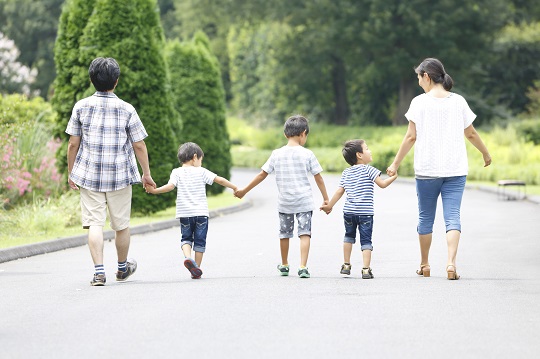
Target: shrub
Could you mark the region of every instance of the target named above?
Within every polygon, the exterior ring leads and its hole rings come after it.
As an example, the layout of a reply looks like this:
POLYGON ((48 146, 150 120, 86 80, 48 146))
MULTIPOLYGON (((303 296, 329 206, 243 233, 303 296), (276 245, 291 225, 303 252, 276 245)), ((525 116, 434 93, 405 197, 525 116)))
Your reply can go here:
MULTIPOLYGON (((220 176, 230 179, 231 158, 229 137, 225 121, 225 94, 222 82, 218 61, 210 52, 208 40, 203 33, 197 33, 192 41, 184 43, 173 41, 168 44, 166 51, 166 56, 170 72, 171 82, 175 84, 172 90, 175 107, 183 119, 183 131, 180 136, 180 142, 195 142, 202 148, 205 154, 203 166, 220 176)), ((224 186, 207 186, 208 193, 217 194, 223 192, 224 186)))

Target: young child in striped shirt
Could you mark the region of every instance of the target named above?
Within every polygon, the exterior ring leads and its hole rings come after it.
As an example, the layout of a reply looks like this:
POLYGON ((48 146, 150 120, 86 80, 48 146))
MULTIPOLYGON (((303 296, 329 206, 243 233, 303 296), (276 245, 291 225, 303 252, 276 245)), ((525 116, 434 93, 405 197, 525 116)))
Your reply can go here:
POLYGON ((339 273, 350 275, 351 268, 350 259, 353 245, 356 241, 356 232, 357 228, 360 235, 360 240, 363 259, 362 278, 367 280, 374 277, 370 266, 372 249, 372 238, 374 207, 374 182, 381 188, 387 188, 397 177, 397 173, 385 179, 380 178, 381 171, 369 165, 372 160, 372 155, 365 141, 356 139, 346 142, 342 150, 343 157, 351 166, 343 171, 338 188, 329 203, 320 207, 328 215, 338 200, 346 193, 346 200, 343 210, 345 232, 343 249, 344 255, 344 262, 339 273))
POLYGON ((192 279, 198 279, 202 276, 201 264, 206 245, 209 212, 206 194, 206 185, 211 185, 215 182, 236 191, 237 187, 226 179, 202 167, 202 162, 204 154, 201 148, 196 143, 188 142, 180 146, 178 152, 178 159, 182 166, 173 170, 167 184, 158 188, 149 186, 145 188, 148 193, 155 194, 165 193, 177 189, 176 210, 176 218, 180 220, 181 236, 181 247, 185 258, 184 265, 190 271, 192 279), (192 259, 192 248, 195 253, 195 260, 192 259))

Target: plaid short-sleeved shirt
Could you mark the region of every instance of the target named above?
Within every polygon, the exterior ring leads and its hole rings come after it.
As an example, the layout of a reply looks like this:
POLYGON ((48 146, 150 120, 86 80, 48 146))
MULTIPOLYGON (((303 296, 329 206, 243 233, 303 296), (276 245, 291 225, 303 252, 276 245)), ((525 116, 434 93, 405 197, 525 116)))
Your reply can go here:
POLYGON ((141 141, 148 136, 142 123, 134 107, 128 103, 120 99, 113 92, 96 92, 95 94, 76 103, 66 130, 69 135, 81 137, 80 145, 72 171, 69 178, 79 186, 86 189, 99 192, 107 192, 119 190, 133 184, 141 182, 132 143, 141 141))

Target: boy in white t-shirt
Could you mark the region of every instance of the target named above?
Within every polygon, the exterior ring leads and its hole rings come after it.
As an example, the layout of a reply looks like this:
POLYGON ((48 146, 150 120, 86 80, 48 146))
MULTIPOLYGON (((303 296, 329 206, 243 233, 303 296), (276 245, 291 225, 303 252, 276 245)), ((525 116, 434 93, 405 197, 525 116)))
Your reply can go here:
POLYGON ((285 276, 289 274, 288 254, 290 237, 293 237, 294 218, 296 215, 298 226, 298 235, 300 242, 301 259, 298 274, 300 278, 311 278, 307 267, 307 263, 310 245, 312 212, 314 208, 313 196, 309 176, 313 175, 316 183, 322 195, 325 204, 329 200, 323 178, 320 174, 323 170, 313 152, 303 147, 306 143, 309 130, 308 120, 304 116, 296 115, 288 118, 284 126, 284 134, 288 141, 287 145, 273 151, 271 156, 262 167, 262 171, 242 190, 235 191, 235 196, 241 198, 266 178, 271 173, 275 172, 276 182, 278 189, 278 208, 280 223, 279 235, 282 263, 277 266, 280 275, 285 276))
POLYGON ((364 140, 350 140, 345 143, 342 153, 347 163, 352 166, 343 171, 337 190, 329 203, 320 207, 328 215, 337 201, 346 193, 346 200, 343 210, 345 232, 343 249, 344 253, 344 262, 339 273, 350 275, 351 268, 350 259, 353 245, 356 241, 356 229, 359 233, 363 260, 362 279, 373 279, 371 264, 373 219, 374 213, 374 182, 381 188, 387 188, 397 177, 397 173, 385 179, 380 178, 381 171, 369 165, 372 160, 371 152, 364 140))
POLYGON ((158 188, 147 186, 146 191, 152 194, 157 194, 169 192, 177 188, 176 217, 180 222, 182 238, 181 247, 185 258, 184 264, 190 272, 193 279, 199 279, 203 273, 200 267, 205 250, 208 227, 209 210, 206 195, 206 185, 210 185, 214 182, 236 191, 237 187, 226 179, 202 167, 202 162, 204 154, 201 148, 196 143, 188 142, 180 146, 178 152, 178 158, 182 166, 173 170, 167 184, 158 188), (195 253, 195 260, 192 259, 192 248, 195 253))

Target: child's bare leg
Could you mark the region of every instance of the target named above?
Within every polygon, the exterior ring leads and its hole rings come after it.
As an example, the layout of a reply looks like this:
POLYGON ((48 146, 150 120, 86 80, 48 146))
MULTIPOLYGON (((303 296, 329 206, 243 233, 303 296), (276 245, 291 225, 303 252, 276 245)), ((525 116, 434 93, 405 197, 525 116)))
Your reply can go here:
POLYGON ((353 245, 353 243, 345 242, 344 243, 343 247, 344 259, 344 263, 349 263, 350 265, 350 261, 353 245))
POLYGON ((372 250, 366 249, 362 251, 363 261, 363 267, 366 268, 370 268, 370 266, 372 250))
POLYGON ((289 238, 281 238, 280 241, 280 246, 282 262, 282 265, 287 265, 288 263, 289 242, 289 238))
POLYGON ((310 247, 310 236, 308 235, 302 235, 298 238, 300 238, 300 243, 301 263, 301 267, 306 267, 307 265, 308 256, 310 247))
POLYGON ((195 260, 198 266, 200 267, 201 265, 204 253, 203 252, 199 252, 195 251, 195 260))
POLYGON ((185 258, 191 258, 191 249, 192 251, 191 245, 187 244, 185 244, 181 246, 185 258))

